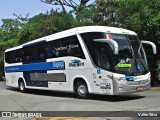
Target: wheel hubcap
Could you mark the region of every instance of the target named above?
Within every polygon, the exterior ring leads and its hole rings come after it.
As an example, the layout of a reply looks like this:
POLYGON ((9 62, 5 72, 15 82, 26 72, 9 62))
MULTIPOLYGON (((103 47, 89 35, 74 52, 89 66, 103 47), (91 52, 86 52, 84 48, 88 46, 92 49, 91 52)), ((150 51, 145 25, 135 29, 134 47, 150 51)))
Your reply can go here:
POLYGON ((87 90, 86 86, 82 85, 80 87, 79 85, 78 92, 80 95, 85 95, 87 91, 87 90))
POLYGON ((20 85, 20 89, 23 90, 24 90, 24 85, 21 81, 20 85))

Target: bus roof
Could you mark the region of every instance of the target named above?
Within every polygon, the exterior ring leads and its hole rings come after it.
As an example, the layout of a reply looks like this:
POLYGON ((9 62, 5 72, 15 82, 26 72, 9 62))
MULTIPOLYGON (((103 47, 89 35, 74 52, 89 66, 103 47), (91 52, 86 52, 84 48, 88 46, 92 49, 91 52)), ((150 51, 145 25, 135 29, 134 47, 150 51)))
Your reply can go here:
POLYGON ((83 27, 77 27, 77 31, 80 33, 87 32, 99 32, 97 31, 101 32, 99 31, 109 33, 126 34, 137 35, 136 33, 130 30, 125 29, 121 28, 114 27, 104 26, 85 26, 83 27))
POLYGON ((84 26, 80 27, 74 28, 71 29, 56 33, 40 38, 34 40, 23 44, 19 46, 8 49, 4 52, 6 52, 22 48, 25 46, 27 46, 35 43, 36 41, 37 43, 45 40, 47 41, 51 41, 52 40, 61 38, 73 35, 80 33, 91 32, 103 32, 110 33, 125 34, 137 35, 136 33, 130 30, 120 28, 105 26, 84 26))

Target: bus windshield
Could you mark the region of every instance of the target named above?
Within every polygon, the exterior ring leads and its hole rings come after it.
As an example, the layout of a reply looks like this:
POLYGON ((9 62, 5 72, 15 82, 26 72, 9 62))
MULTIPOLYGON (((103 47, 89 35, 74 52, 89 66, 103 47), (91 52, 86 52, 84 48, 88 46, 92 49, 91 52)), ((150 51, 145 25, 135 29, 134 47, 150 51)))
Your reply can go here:
POLYGON ((146 55, 143 48, 142 44, 136 35, 126 35, 116 34, 112 34, 112 39, 116 41, 118 43, 119 47, 119 53, 116 57, 115 55, 116 63, 114 68, 116 72, 121 73, 125 73, 127 75, 140 75, 148 72, 149 71, 147 62, 146 55))
POLYGON ((82 37, 87 47, 92 59, 94 64, 99 67, 103 69, 109 70, 118 73, 128 75, 140 75, 145 74, 149 71, 147 63, 146 55, 144 50, 142 44, 137 36, 138 35, 119 34, 109 34, 97 32, 93 32, 95 33, 85 33, 81 34, 82 37), (101 41, 100 39, 108 39, 116 41, 118 44, 119 49, 118 50, 119 54, 117 55, 113 54, 113 48, 106 42, 101 41), (94 40, 97 39, 96 41, 94 40), (98 41, 99 38, 99 43, 98 41))

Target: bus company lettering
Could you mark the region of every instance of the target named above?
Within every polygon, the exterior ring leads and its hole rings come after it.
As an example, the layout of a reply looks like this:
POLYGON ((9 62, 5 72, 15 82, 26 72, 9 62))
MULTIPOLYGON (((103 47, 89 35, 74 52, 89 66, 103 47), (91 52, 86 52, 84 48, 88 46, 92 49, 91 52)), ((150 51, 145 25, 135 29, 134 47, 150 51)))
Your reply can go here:
POLYGON ((62 61, 55 61, 57 62, 53 62, 53 68, 64 68, 64 62, 62 61))
POLYGON ((69 67, 75 67, 84 66, 84 62, 82 62, 79 60, 72 60, 70 64, 69 62, 69 67))
POLYGON ((109 83, 100 83, 100 88, 103 89, 111 89, 111 84, 109 83))
POLYGON ((75 45, 70 45, 67 47, 72 48, 78 48, 80 46, 77 44, 75 45))
POLYGON ((54 48, 57 50, 55 51, 61 51, 69 49, 78 48, 80 46, 77 44, 74 45, 74 44, 71 45, 58 47, 54 48))

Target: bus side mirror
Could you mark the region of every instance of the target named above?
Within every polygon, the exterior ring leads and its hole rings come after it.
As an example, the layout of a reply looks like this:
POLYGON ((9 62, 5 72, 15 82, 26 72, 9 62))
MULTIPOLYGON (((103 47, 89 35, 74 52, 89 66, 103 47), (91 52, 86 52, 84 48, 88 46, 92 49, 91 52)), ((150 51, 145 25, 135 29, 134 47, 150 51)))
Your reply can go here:
POLYGON ((156 46, 153 42, 147 41, 142 40, 141 42, 144 44, 147 44, 152 46, 153 54, 157 54, 157 51, 156 46))
POLYGON ((107 39, 94 39, 95 42, 105 42, 109 44, 113 50, 113 53, 117 55, 118 55, 119 48, 118 47, 118 43, 116 41, 107 39))

